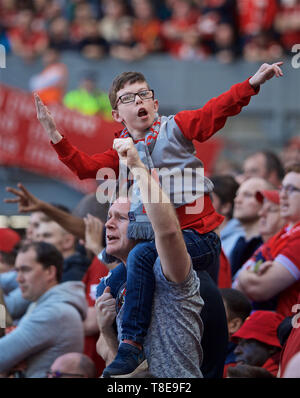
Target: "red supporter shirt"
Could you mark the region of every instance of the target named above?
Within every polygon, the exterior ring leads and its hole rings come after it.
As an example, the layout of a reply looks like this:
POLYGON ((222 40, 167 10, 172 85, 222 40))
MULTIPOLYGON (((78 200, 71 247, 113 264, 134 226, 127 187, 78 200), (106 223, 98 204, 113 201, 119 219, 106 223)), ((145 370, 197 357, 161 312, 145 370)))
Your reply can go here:
MULTIPOLYGON (((188 111, 182 111, 175 115, 175 120, 183 135, 188 139, 203 142, 210 138, 216 132, 223 128, 228 117, 238 114, 244 106, 248 105, 252 96, 257 94, 260 88, 254 89, 249 83, 249 78, 246 81, 233 85, 230 90, 209 101, 200 109, 188 111)), ((81 179, 90 178, 95 178, 99 169, 104 168, 109 168, 113 169, 117 177, 119 172, 119 158, 118 154, 115 150, 111 149, 99 154, 89 155, 79 150, 70 143, 65 136, 61 141, 56 144, 52 144, 62 162, 81 179)), ((203 211, 199 214, 186 214, 186 207, 191 206, 195 206, 195 202, 180 207, 176 209, 177 214, 182 229, 192 228, 202 234, 212 231, 222 223, 224 218, 215 211, 210 198, 208 194, 204 196, 204 206, 203 211)), ((115 137, 119 137, 121 132, 118 132, 115 137)))
MULTIPOLYGON (((90 266, 84 276, 82 281, 85 283, 85 287, 86 299, 89 307, 93 307, 95 303, 96 295, 96 288, 99 283, 101 278, 107 275, 108 271, 107 267, 95 257, 92 262, 90 266)), ((96 333, 95 335, 85 336, 84 353, 88 356, 94 361, 97 371, 98 376, 100 376, 105 367, 105 363, 103 359, 98 354, 96 350, 96 344, 100 333, 96 333)))
POLYGON ((257 259, 263 257, 263 261, 274 261, 278 262, 286 268, 295 278, 295 282, 279 294, 276 311, 286 317, 293 315, 292 308, 297 302, 300 289, 300 252, 299 248, 300 244, 300 222, 293 227, 289 229, 288 226, 284 226, 277 234, 256 250, 253 256, 245 263, 244 267, 251 267, 256 263, 257 259))

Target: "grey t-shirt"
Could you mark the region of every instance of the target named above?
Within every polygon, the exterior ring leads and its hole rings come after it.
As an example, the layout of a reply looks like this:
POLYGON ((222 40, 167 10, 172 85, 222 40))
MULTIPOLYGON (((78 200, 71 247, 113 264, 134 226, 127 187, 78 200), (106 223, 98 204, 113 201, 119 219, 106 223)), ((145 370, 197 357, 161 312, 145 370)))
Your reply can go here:
MULTIPOLYGON (((195 271, 191 270, 185 281, 179 284, 168 281, 163 274, 159 257, 154 264, 154 269, 156 285, 152 309, 152 317, 151 322, 144 345, 145 353, 149 366, 150 372, 155 376, 161 378, 199 378, 203 377, 200 369, 202 362, 203 356, 201 344, 201 339, 203 332, 203 324, 200 315, 201 310, 204 304, 203 300, 200 295, 200 281, 195 271)), ((117 316, 118 331, 120 336, 121 321, 123 314, 122 307, 117 316)))

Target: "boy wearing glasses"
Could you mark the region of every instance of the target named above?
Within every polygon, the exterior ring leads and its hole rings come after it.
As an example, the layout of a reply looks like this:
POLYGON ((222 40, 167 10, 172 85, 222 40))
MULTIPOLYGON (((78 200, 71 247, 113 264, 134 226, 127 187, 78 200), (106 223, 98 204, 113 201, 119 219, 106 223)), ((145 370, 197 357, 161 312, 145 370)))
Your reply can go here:
MULTIPOLYGON (((58 132, 50 113, 36 95, 36 104, 38 118, 45 129, 60 159, 80 178, 95 178, 99 169, 110 168, 119 176, 119 157, 117 151, 120 141, 127 140, 128 147, 135 144, 143 163, 150 169, 168 170, 163 177, 170 177, 175 167, 181 176, 188 170, 192 171, 189 184, 184 184, 184 193, 181 184, 172 184, 167 192, 175 206, 188 250, 196 270, 210 263, 210 275, 217 281, 220 242, 218 237, 213 231, 223 221, 223 217, 216 213, 212 205, 209 194, 214 186, 208 178, 202 177, 201 189, 198 184, 196 195, 192 195, 196 176, 203 167, 202 162, 196 157, 192 140, 205 141, 223 127, 228 117, 238 114, 249 102, 252 96, 258 93, 260 84, 273 77, 282 75, 281 67, 282 61, 271 65, 263 64, 254 76, 242 83, 236 84, 228 91, 218 97, 211 100, 201 109, 190 111, 183 111, 168 117, 158 115, 158 103, 143 74, 135 72, 125 72, 115 78, 109 93, 113 118, 124 125, 124 129, 118 133, 118 137, 114 142, 114 148, 103 153, 90 156, 80 151, 58 132)), ((116 359, 104 371, 106 376, 130 374, 143 359, 143 343, 151 318, 152 299, 154 288, 154 278, 152 267, 157 257, 153 231, 142 203, 138 200, 133 202, 129 213, 130 223, 128 229, 128 238, 142 240, 130 253, 127 262, 127 279, 126 300, 122 328, 122 339, 116 359), (135 355, 137 348, 140 355, 135 355)), ((120 244, 117 234, 106 235, 110 246, 120 244)), ((138 191, 133 183, 133 192, 138 197, 138 191)), ((109 286, 109 277, 106 282, 109 286)))

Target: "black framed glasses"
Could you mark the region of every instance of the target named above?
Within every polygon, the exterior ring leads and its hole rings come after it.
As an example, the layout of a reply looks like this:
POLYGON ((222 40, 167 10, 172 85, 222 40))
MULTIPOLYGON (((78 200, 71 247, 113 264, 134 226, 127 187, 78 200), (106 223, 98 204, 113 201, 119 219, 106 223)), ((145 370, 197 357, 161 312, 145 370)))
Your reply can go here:
POLYGON ((290 184, 286 185, 282 185, 280 188, 280 192, 283 192, 287 194, 287 195, 291 195, 294 192, 300 192, 300 188, 298 188, 292 185, 293 184, 290 184))
POLYGON ((86 376, 82 374, 70 373, 66 373, 58 371, 52 371, 50 370, 46 372, 47 377, 50 378, 83 378, 86 376))
POLYGON ((153 99, 154 97, 154 90, 150 89, 152 90, 146 90, 140 91, 136 93, 127 93, 120 96, 117 101, 116 103, 117 105, 120 100, 123 104, 126 104, 134 102, 135 100, 136 95, 138 95, 139 96, 141 100, 153 99))

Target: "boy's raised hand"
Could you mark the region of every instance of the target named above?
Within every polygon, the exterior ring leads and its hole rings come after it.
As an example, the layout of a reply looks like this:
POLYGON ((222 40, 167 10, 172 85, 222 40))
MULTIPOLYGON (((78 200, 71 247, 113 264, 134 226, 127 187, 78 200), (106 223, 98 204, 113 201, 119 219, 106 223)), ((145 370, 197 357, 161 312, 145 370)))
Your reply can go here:
POLYGON ((55 144, 59 142, 62 138, 61 134, 57 131, 55 123, 53 118, 47 107, 44 104, 40 98, 36 93, 34 93, 35 103, 37 113, 37 117, 39 121, 42 125, 46 132, 50 140, 55 144))
POLYGON ((256 88, 260 85, 264 83, 275 75, 277 77, 283 76, 283 73, 280 67, 283 63, 284 62, 280 61, 272 64, 271 65, 266 63, 262 64, 261 66, 255 74, 249 79, 249 83, 250 83, 252 87, 256 88))

